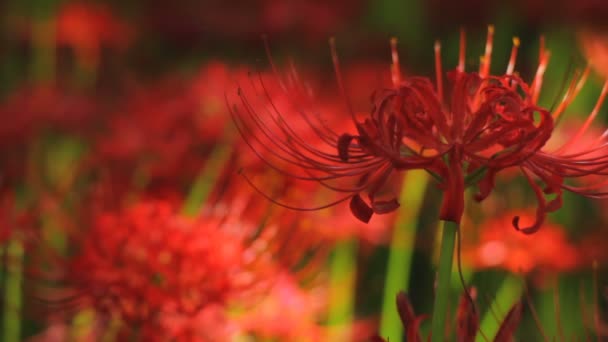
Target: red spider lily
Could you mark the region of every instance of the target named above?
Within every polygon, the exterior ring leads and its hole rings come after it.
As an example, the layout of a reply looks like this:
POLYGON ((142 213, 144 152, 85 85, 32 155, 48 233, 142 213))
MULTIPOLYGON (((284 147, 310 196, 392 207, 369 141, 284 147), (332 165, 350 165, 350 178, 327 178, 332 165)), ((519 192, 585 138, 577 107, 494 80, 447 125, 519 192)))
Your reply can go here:
POLYGON ((145 86, 137 85, 127 90, 127 95, 114 114, 107 120, 105 129, 96 141, 97 158, 104 168, 111 166, 112 170, 121 172, 121 167, 131 174, 136 169, 144 171, 151 181, 166 181, 172 184, 177 178, 191 183, 203 164, 201 160, 208 156, 212 150, 230 138, 231 132, 225 124, 231 116, 223 104, 225 90, 233 79, 246 78, 239 67, 231 68, 221 62, 210 62, 202 67, 200 73, 192 80, 166 78, 145 86))
MULTIPOLYGON (((608 167, 608 158, 590 156, 606 148, 603 135, 597 139, 595 144, 584 151, 571 152, 569 146, 583 135, 597 114, 607 91, 605 86, 593 111, 573 139, 553 152, 543 148, 553 133, 554 122, 570 104, 586 80, 588 69, 572 81, 559 105, 552 113, 536 104, 550 55, 541 43, 539 63, 533 82, 529 85, 514 73, 519 41, 516 37, 505 74, 498 76, 489 74, 492 52, 494 29, 490 26, 484 55, 478 72, 465 72, 465 34, 461 33, 459 62, 457 68, 447 74, 450 87, 445 88, 439 42, 435 45, 436 85, 424 77, 401 77, 396 45, 393 40, 392 88, 376 89, 372 96, 372 108, 367 118, 359 120, 345 94, 347 105, 357 132, 339 135, 322 123, 316 113, 306 113, 306 95, 293 76, 279 82, 318 137, 325 145, 322 150, 294 134, 291 124, 273 104, 258 107, 239 89, 240 105, 232 109, 235 119, 246 139, 270 141, 275 158, 300 169, 298 173, 282 168, 284 173, 298 179, 318 182, 328 188, 347 195, 330 205, 350 199, 351 212, 366 223, 374 213, 382 214, 396 210, 400 206, 396 198, 378 198, 381 190, 387 187, 387 179, 393 172, 423 168, 437 178, 444 195, 440 216, 442 220, 460 222, 464 207, 464 188, 475 183, 480 187, 476 199, 483 200, 492 191, 496 174, 509 167, 519 167, 533 190, 539 203, 536 221, 526 227, 520 227, 518 216, 513 219, 513 226, 525 233, 532 233, 538 230, 546 214, 561 208, 561 194, 564 189, 590 197, 606 197, 606 193, 597 190, 604 182, 578 187, 570 185, 564 180, 606 174, 608 167), (534 179, 535 175, 546 186, 543 191, 534 179), (545 199, 545 194, 556 195, 550 200, 545 199), (369 204, 361 195, 367 194, 369 204)), ((332 52, 339 88, 345 93, 338 59, 332 43, 332 52)))
MULTIPOLYGON (((454 333, 457 341, 462 342, 469 342, 474 341, 479 329, 479 315, 474 303, 476 295, 475 288, 469 291, 470 296, 466 295, 461 296, 456 316, 456 322, 457 326, 454 333)), ((423 341, 419 327, 422 321, 426 319, 427 315, 421 315, 417 316, 410 302, 408 297, 404 292, 400 292, 396 298, 397 309, 404 328, 407 342, 419 342, 423 341)), ((509 311, 500 325, 500 327, 493 341, 498 342, 504 342, 512 340, 522 317, 523 304, 517 302, 509 311)), ((389 342, 380 336, 374 336, 370 340, 374 342, 389 342)), ((446 338, 450 334, 446 331, 446 338)))
POLYGON ((69 46, 74 49, 76 55, 85 65, 94 66, 98 65, 102 47, 108 47, 122 49, 128 45, 132 33, 130 28, 127 23, 118 19, 106 6, 80 2, 69 2, 60 8, 57 18, 57 39, 59 44, 69 46))
POLYGON ((28 86, 17 89, 9 94, 0 105, 0 115, 5 118, 10 118, 0 128, 0 147, 8 146, 13 147, 20 146, 34 138, 45 129, 64 131, 75 134, 89 131, 94 118, 99 111, 93 99, 87 95, 74 92, 59 87, 41 86, 28 86))
POLYGON ((598 31, 591 29, 581 29, 578 34, 579 42, 591 66, 600 74, 604 77, 608 77, 608 35, 606 32, 598 31))
MULTIPOLYGON (((333 191, 329 191, 316 182, 300 182, 294 177, 287 177, 279 171, 286 170, 290 173, 298 173, 299 167, 274 154, 272 147, 277 144, 265 140, 274 133, 267 131, 268 136, 247 138, 246 143, 255 150, 258 157, 245 154, 238 158, 246 170, 246 179, 260 189, 264 189, 263 193, 270 198, 281 196, 290 199, 291 206, 306 206, 311 197, 340 200, 333 191)), ((324 211, 312 212, 296 216, 283 212, 273 217, 280 226, 295 225, 301 229, 315 231, 315 235, 328 243, 355 236, 374 243, 383 241, 392 217, 388 216, 366 225, 344 216, 342 212, 326 207, 324 211)), ((312 148, 324 148, 325 141, 314 130, 310 129, 309 122, 318 118, 313 119, 305 117, 298 107, 293 105, 287 95, 273 79, 272 75, 260 74, 253 76, 253 80, 243 79, 243 88, 259 95, 250 100, 261 106, 268 106, 281 111, 282 119, 290 122, 290 131, 312 148)), ((336 105, 324 99, 317 104, 312 101, 303 93, 299 104, 313 111, 336 111, 336 105)), ((323 120, 322 124, 327 129, 334 129, 351 124, 343 118, 337 117, 323 120)), ((365 80, 375 79, 370 70, 361 68, 356 71, 365 71, 363 78, 351 75, 352 79, 365 80)), ((312 92, 313 87, 306 83, 300 91, 316 97, 312 92)), ((310 76, 304 77, 293 69, 290 77, 309 80, 310 76)), ((243 134, 247 132, 249 124, 256 125, 260 123, 243 123, 239 128, 243 134)), ((396 178, 386 182, 392 185, 400 180, 396 178)), ((393 189, 382 189, 392 193, 393 189)))
POLYGON ((252 272, 255 266, 258 275, 264 274, 264 268, 251 252, 247 252, 243 234, 249 231, 238 219, 221 215, 208 214, 198 218, 186 218, 177 214, 173 204, 161 201, 144 201, 117 213, 105 213, 97 216, 90 231, 86 232, 80 249, 69 269, 71 282, 83 294, 82 299, 88 302, 99 311, 118 315, 124 321, 131 324, 149 323, 153 325, 158 324, 160 319, 173 316, 193 315, 209 305, 222 304, 239 296, 246 296, 254 286, 257 278, 252 272))
MULTIPOLYGON (((522 228, 516 215, 512 224, 523 233, 532 233, 538 230, 546 214, 560 208, 563 188, 590 197, 606 197, 605 193, 597 190, 604 182, 578 187, 567 184, 565 179, 607 174, 608 158, 590 156, 606 148, 603 135, 597 138, 595 144, 584 151, 571 152, 570 146, 584 134, 597 114, 606 94, 606 84, 594 109, 572 140, 552 152, 543 147, 553 133, 554 122, 572 102, 587 78, 588 69, 571 82, 562 100, 552 113, 536 104, 541 89, 543 77, 550 55, 541 43, 540 62, 531 86, 514 73, 519 41, 515 38, 506 73, 496 77, 489 74, 494 29, 490 26, 484 55, 478 72, 464 72, 465 36, 461 33, 459 62, 457 68, 447 74, 450 87, 445 92, 439 42, 435 45, 436 84, 423 77, 401 77, 396 48, 393 40, 392 89, 377 89, 372 96, 372 108, 368 118, 360 121, 346 98, 357 133, 338 134, 315 121, 316 115, 303 115, 312 129, 326 145, 323 150, 294 135, 290 122, 284 119, 277 107, 257 109, 239 89, 241 105, 232 112, 246 138, 252 134, 257 140, 263 134, 273 145, 274 157, 301 169, 299 174, 283 170, 287 174, 299 179, 315 181, 333 190, 347 194, 341 200, 350 200, 350 208, 355 216, 366 223, 374 213, 382 214, 393 211, 400 205, 395 198, 378 199, 378 194, 387 184, 388 176, 397 171, 425 169, 437 178, 444 195, 440 216, 442 220, 459 222, 464 208, 464 188, 471 183, 477 183, 480 189, 475 199, 483 201, 492 191, 496 174, 509 167, 519 167, 533 190, 539 203, 536 222, 522 228), (546 186, 543 191, 534 179, 535 175, 546 186), (362 198, 361 193, 367 193, 369 204, 362 198), (552 194, 556 197, 547 201, 545 194, 552 194)), ((293 76, 280 83, 301 110, 300 99, 304 96, 293 76)), ((332 51, 338 83, 343 93, 344 89, 337 55, 332 43, 332 51)))
POLYGON ((197 102, 191 96, 182 96, 189 91, 188 84, 180 80, 163 80, 150 86, 136 87, 128 91, 128 96, 115 112, 107 121, 107 126, 95 143, 96 154, 94 156, 103 169, 109 168, 111 173, 125 176, 128 180, 132 179, 135 170, 142 172, 152 182, 166 180, 185 179, 188 183, 192 181, 202 165, 202 159, 211 150, 204 147, 205 142, 197 128, 195 117, 197 110, 197 102))
MULTIPOLYGON (((580 266, 582 261, 582 255, 575 246, 569 242, 563 228, 557 225, 545 222, 542 230, 536 233, 535 237, 521 234, 509 228, 511 224, 512 214, 506 214, 494 219, 489 220, 480 226, 479 240, 472 249, 465 248, 465 258, 470 259, 475 268, 488 268, 495 267, 502 268, 514 273, 529 273, 535 270, 540 270, 544 272, 561 272, 573 270, 580 266)), ((532 222, 536 219, 534 213, 525 213, 520 216, 523 222, 532 222)))
POLYGON ((87 94, 69 91, 61 87, 39 86, 26 86, 10 92, 0 105, 0 116, 6 119, 4 123, 0 128, 0 158, 2 162, 2 169, 0 173, 0 188, 13 187, 23 182, 25 177, 31 176, 31 173, 39 174, 39 168, 27 171, 28 165, 31 169, 32 147, 43 139, 46 133, 66 133, 72 136, 84 137, 92 135, 95 120, 101 111, 99 103, 87 94))
POLYGON ((322 340, 322 328, 319 324, 320 317, 326 306, 326 297, 323 289, 319 288, 304 290, 297 284, 297 280, 287 274, 280 274, 268 295, 249 312, 238 318, 239 323, 244 331, 249 331, 260 337, 268 339, 318 341, 322 340))
POLYGON ((215 142, 223 137, 226 124, 230 119, 229 113, 226 109, 224 101, 224 95, 230 84, 237 79, 246 79, 247 74, 244 68, 236 67, 232 68, 224 63, 216 61, 211 61, 204 65, 192 82, 191 88, 191 95, 194 100, 199 103, 199 107, 194 117, 194 122, 199 129, 199 133, 202 139, 211 142, 215 142))

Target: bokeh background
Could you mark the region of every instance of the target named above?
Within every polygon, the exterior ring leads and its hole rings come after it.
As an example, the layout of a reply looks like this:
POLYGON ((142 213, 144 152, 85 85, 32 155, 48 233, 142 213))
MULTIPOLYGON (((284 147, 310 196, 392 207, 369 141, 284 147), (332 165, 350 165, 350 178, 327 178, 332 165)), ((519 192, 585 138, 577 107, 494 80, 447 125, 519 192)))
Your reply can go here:
MULTIPOLYGON (((243 140, 231 116, 233 105, 244 106, 236 90, 242 88, 254 111, 268 110, 267 93, 295 129, 294 135, 318 144, 298 112, 318 113, 337 134, 353 129, 334 75, 328 39, 335 36, 346 90, 357 112, 369 112, 372 91, 390 85, 391 37, 397 38, 402 73, 434 78, 434 41, 441 41, 444 70, 456 67, 460 28, 467 32, 466 69, 477 69, 489 23, 496 27, 491 73, 504 73, 515 36, 521 40, 516 70, 528 82, 534 78, 542 39, 551 54, 539 103, 553 109, 575 73, 590 65, 592 74, 559 123, 549 144, 569 139, 595 106, 608 70, 607 5, 602 1, 461 1, 381 0, 135 1, 4 0, 0 4, 0 241, 2 260, 0 271, 0 341, 366 341, 375 333, 392 341, 405 340, 394 299, 398 290, 406 291, 417 314, 431 314, 438 249, 438 209, 441 193, 430 175, 414 171, 391 180, 402 207, 395 213, 375 216, 369 224, 358 223, 344 203, 319 211, 293 211, 271 203, 276 201, 300 208, 321 206, 338 199, 317 184, 298 182, 261 161, 267 150, 252 138, 243 140), (281 92, 278 74, 293 82, 297 68, 298 92, 281 92), (266 35, 273 64, 268 56, 262 35, 266 35)), ((608 246, 607 201, 586 199, 566 192, 562 209, 551 215, 539 233, 525 237, 510 226, 514 215, 533 221, 535 204, 533 192, 520 177, 507 174, 482 204, 468 199, 458 254, 462 272, 454 268, 450 323, 455 317, 464 282, 475 290, 482 331, 477 340, 491 340, 512 304, 523 302, 522 320, 512 329, 517 341, 608 339, 606 290, 608 246)), ((602 108, 590 131, 600 136, 606 128, 608 110, 602 108)), ((421 319, 420 330, 426 337, 430 327, 429 319, 421 319)), ((446 335, 456 335, 451 323, 446 335)))

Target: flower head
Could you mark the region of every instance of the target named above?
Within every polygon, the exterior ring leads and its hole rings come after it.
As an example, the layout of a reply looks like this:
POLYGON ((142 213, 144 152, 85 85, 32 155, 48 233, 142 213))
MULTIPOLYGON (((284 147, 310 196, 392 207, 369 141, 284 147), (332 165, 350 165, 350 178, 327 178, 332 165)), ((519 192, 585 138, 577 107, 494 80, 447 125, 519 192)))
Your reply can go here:
MULTIPOLYGON (((539 204, 535 221, 526 227, 521 227, 517 215, 512 224, 523 233, 532 233, 539 229, 546 214, 561 208, 561 194, 564 189, 592 197, 605 197, 606 193, 598 192, 595 184, 578 187, 566 183, 565 179, 585 177, 594 174, 606 175, 608 159, 593 154, 608 147, 601 135, 596 143, 584 151, 569 152, 569 141, 556 151, 543 148, 552 135, 555 122, 568 106, 585 82, 589 70, 578 74, 569 86, 562 100, 553 112, 536 104, 550 55, 541 43, 539 64, 532 82, 528 84, 514 72, 520 40, 514 37, 510 59, 504 74, 490 75, 494 29, 490 25, 484 54, 478 71, 465 72, 465 34, 461 30, 459 62, 456 69, 447 73, 447 82, 444 81, 440 43, 435 43, 435 83, 426 77, 410 76, 402 78, 395 39, 391 42, 393 61, 391 68, 393 87, 374 89, 369 113, 363 118, 354 111, 346 94, 335 46, 332 39, 332 54, 339 88, 345 99, 355 128, 354 132, 340 134, 328 128, 314 111, 307 112, 302 88, 292 74, 279 82, 286 93, 291 95, 296 107, 325 146, 320 149, 294 134, 290 121, 284 118, 271 99, 261 108, 254 107, 242 90, 238 94, 243 105, 232 110, 241 131, 260 130, 255 139, 267 140, 276 147, 270 150, 274 158, 298 168, 300 172, 284 169, 284 173, 299 179, 314 181, 345 195, 338 202, 349 200, 352 214, 367 223, 374 213, 383 214, 396 210, 400 205, 395 196, 386 196, 387 181, 394 172, 423 168, 435 177, 444 193, 440 216, 442 220, 460 222, 464 208, 464 189, 475 184, 480 189, 475 199, 482 200, 492 192, 496 175, 504 169, 518 166, 534 191, 539 204), (546 186, 541 190, 540 182, 546 186)), ((606 93, 606 85, 596 106, 573 140, 583 135, 597 113, 606 93)), ((250 140, 252 132, 245 132, 244 136, 250 140)))
POLYGON ((153 323, 171 316, 194 315, 207 306, 224 303, 252 288, 253 278, 248 270, 251 260, 247 259, 247 251, 243 238, 239 239, 239 231, 247 231, 242 227, 236 227, 237 221, 223 216, 205 215, 198 218, 183 217, 177 213, 173 204, 163 201, 143 201, 120 212, 111 212, 98 215, 91 230, 87 233, 80 250, 70 267, 71 281, 79 291, 84 293, 84 299, 100 312, 115 314, 127 323, 136 324, 144 322, 153 323))

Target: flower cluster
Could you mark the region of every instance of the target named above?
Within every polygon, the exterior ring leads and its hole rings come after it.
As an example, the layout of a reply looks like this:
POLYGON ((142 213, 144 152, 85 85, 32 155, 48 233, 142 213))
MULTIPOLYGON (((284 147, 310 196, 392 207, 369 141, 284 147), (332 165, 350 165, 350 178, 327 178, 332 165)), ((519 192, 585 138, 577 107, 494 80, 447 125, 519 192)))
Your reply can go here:
POLYGON ((143 201, 119 213, 103 213, 96 217, 93 225, 84 238, 77 256, 70 268, 70 276, 76 289, 83 293, 83 300, 90 301, 98 311, 116 315, 129 324, 149 323, 167 316, 194 315, 207 306, 221 304, 242 294, 254 285, 255 279, 247 269, 253 260, 246 260, 246 247, 236 227, 226 227, 226 222, 233 225, 235 220, 228 220, 224 217, 211 215, 194 218, 180 216, 172 204, 162 201, 143 201))

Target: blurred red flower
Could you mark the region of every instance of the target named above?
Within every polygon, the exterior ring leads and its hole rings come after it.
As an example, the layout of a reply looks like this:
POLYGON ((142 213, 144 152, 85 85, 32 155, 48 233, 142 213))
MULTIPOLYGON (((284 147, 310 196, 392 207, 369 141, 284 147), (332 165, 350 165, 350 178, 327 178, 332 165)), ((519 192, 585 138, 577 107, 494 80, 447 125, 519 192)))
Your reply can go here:
POLYGON ((78 291, 83 293, 83 299, 100 312, 116 315, 129 324, 143 324, 158 327, 160 320, 173 316, 188 315, 192 316, 210 305, 223 304, 238 297, 245 303, 244 299, 253 287, 259 285, 253 272, 254 268, 262 274, 264 269, 257 269, 260 265, 244 243, 244 234, 249 231, 238 219, 210 213, 196 218, 190 218, 179 215, 174 204, 163 201, 142 201, 120 212, 107 212, 97 215, 90 230, 83 233, 82 244, 69 269, 69 278, 78 291))
POLYGON ((77 58, 86 65, 93 67, 98 66, 101 50, 103 47, 121 50, 127 47, 132 38, 133 30, 125 21, 120 19, 112 13, 110 8, 102 4, 74 1, 76 2, 66 2, 59 10, 57 17, 57 40, 60 45, 65 45, 73 48, 77 58))
POLYGON ((144 9, 145 24, 152 30, 175 43, 190 46, 197 44, 202 40, 237 41, 244 42, 259 41, 260 34, 268 34, 274 37, 284 36, 290 39, 299 38, 303 42, 324 40, 328 36, 339 31, 355 20, 365 9, 365 2, 360 0, 352 1, 341 0, 329 2, 316 0, 306 1, 299 0, 286 2, 273 0, 249 1, 233 1, 229 3, 219 0, 210 0, 203 2, 188 0, 172 3, 159 0, 149 0, 144 9))
POLYGON ((326 306, 326 296, 323 289, 319 287, 303 289, 299 284, 297 280, 285 272, 277 276, 273 285, 268 294, 247 313, 237 319, 242 329, 262 338, 273 339, 284 341, 298 340, 315 341, 323 341, 323 328, 319 323, 326 306))
MULTIPOLYGON (((536 233, 534 237, 519 233, 511 228, 511 220, 514 213, 508 213, 486 221, 480 226, 478 241, 473 246, 465 247, 464 256, 476 269, 493 268, 501 268, 514 273, 530 273, 536 270, 544 272, 553 272, 557 273, 571 271, 580 266, 583 261, 582 255, 574 244, 570 243, 562 227, 552 223, 544 222, 543 229, 536 233)), ((536 218, 532 212, 520 215, 522 222, 533 222, 536 218)))
POLYGON ((94 142, 95 153, 91 157, 99 169, 108 171, 112 177, 131 187, 133 179, 138 175, 147 182, 145 185, 167 182, 174 184, 181 182, 192 183, 210 152, 211 147, 205 145, 204 135, 200 134, 195 123, 195 117, 197 110, 197 102, 188 95, 189 84, 183 80, 168 80, 164 79, 145 86, 137 85, 127 90, 126 95, 118 104, 117 108, 108 115, 94 142))
POLYGON ((226 123, 230 121, 230 115, 225 103, 225 94, 236 81, 247 79, 247 73, 244 67, 231 67, 222 62, 216 61, 210 61, 201 67, 197 74, 192 81, 191 86, 190 95, 195 102, 199 104, 197 110, 194 115, 193 121, 199 131, 200 138, 206 141, 213 142, 217 142, 223 138, 226 127, 226 123))
POLYGON ((578 34, 579 42, 587 59, 589 64, 601 75, 605 78, 608 78, 608 35, 605 31, 590 29, 581 29, 578 34))

